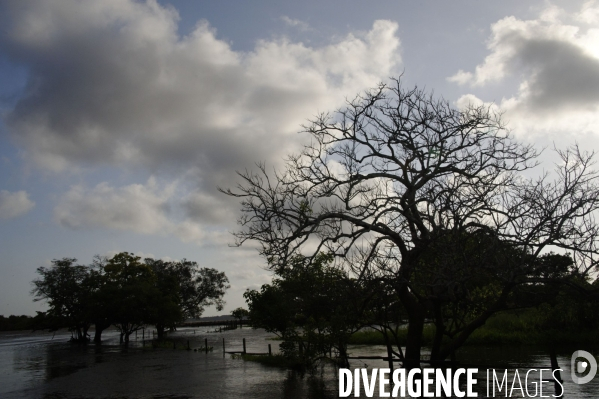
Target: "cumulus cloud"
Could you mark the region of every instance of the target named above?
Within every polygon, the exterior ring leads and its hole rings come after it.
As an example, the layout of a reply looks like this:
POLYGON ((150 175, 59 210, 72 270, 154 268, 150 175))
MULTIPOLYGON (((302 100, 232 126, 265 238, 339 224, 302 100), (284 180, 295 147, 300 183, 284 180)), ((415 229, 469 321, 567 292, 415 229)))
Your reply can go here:
POLYGON ((59 171, 73 164, 94 164, 199 167, 203 178, 216 181, 229 171, 246 167, 260 160, 277 160, 297 146, 299 125, 315 114, 339 107, 346 97, 371 86, 393 74, 400 63, 397 24, 387 21, 376 21, 369 32, 361 36, 351 34, 337 42, 316 49, 283 37, 259 42, 252 52, 234 52, 206 21, 200 21, 189 35, 180 38, 177 33, 178 14, 174 9, 162 7, 155 2, 110 0, 89 4, 85 2, 49 0, 42 2, 9 1, 5 5, 1 46, 11 59, 27 67, 29 74, 27 89, 14 108, 6 115, 6 124, 29 158, 44 167, 59 171))
POLYGON ((311 28, 309 24, 303 21, 297 19, 293 19, 287 16, 282 16, 281 19, 286 25, 296 28, 302 31, 306 31, 311 30, 311 28))
POLYGON ((182 200, 182 205, 187 216, 192 220, 209 224, 218 224, 230 222, 235 220, 236 213, 235 213, 238 203, 236 198, 231 201, 231 198, 225 198, 224 194, 217 197, 200 191, 196 191, 185 196, 182 200))
POLYGON ((58 224, 68 229, 100 228, 129 231, 140 234, 174 235, 184 242, 190 242, 201 245, 224 244, 231 240, 227 232, 217 228, 213 229, 206 229, 197 221, 186 217, 180 208, 185 208, 186 202, 181 200, 177 193, 179 183, 160 184, 152 177, 144 184, 133 184, 121 187, 115 187, 106 182, 101 183, 92 188, 87 188, 81 185, 74 186, 65 194, 60 199, 54 210, 54 215, 58 224))
POLYGON ((166 214, 169 209, 168 200, 172 194, 173 188, 169 187, 162 190, 152 178, 147 185, 135 184, 119 188, 115 188, 106 183, 101 183, 91 190, 87 189, 80 185, 74 186, 66 193, 55 209, 55 217, 62 226, 76 229, 87 226, 104 227, 120 230, 127 230, 145 234, 159 233, 168 227, 170 223, 166 214))
MULTIPOLYGON (((550 6, 535 20, 521 20, 514 17, 507 17, 493 24, 488 44, 489 54, 481 64, 472 72, 459 71, 448 79, 459 84, 481 87, 511 79, 520 79, 518 92, 514 96, 503 98, 498 105, 515 129, 528 131, 567 130, 587 132, 599 132, 599 55, 599 6, 594 0, 584 4, 580 12, 569 14, 556 6, 550 6)), ((470 94, 460 99, 458 103, 465 104, 471 101, 479 102, 483 101, 470 94)))
MULTIPOLYGON (((8 1, 1 5, 0 20, 4 31, 0 38, 0 51, 27 70, 27 85, 14 107, 3 114, 3 121, 25 158, 46 171, 61 173, 79 167, 111 166, 117 170, 178 180, 170 189, 153 181, 119 187, 109 181, 90 188, 84 184, 76 185, 61 197, 54 210, 55 220, 67 229, 104 228, 130 231, 142 234, 173 234, 185 241, 200 243, 230 241, 231 237, 221 230, 236 218, 237 202, 216 193, 216 187, 234 187, 237 171, 253 167, 256 161, 278 166, 286 155, 301 147, 304 136, 296 134, 306 120, 321 112, 333 110, 343 105, 346 99, 397 73, 401 62, 397 23, 383 20, 375 21, 368 32, 350 34, 319 47, 312 47, 283 36, 257 42, 251 51, 235 52, 207 21, 200 21, 185 37, 178 34, 179 17, 175 9, 159 5, 156 1, 110 0, 89 3, 74 0, 8 1)), ((284 18, 285 23, 301 28, 305 27, 301 21, 284 18)))
POLYGON ((23 215, 30 211, 35 206, 35 202, 29 199, 27 191, 10 192, 5 190, 0 190, 0 219, 9 219, 18 217, 23 215))

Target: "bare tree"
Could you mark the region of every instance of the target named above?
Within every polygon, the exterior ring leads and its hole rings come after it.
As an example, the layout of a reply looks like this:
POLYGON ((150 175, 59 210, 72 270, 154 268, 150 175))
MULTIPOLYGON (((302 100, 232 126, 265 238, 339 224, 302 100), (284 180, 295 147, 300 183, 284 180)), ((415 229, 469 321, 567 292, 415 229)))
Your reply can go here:
POLYGON ((419 89, 405 90, 398 79, 390 85, 384 84, 355 98, 343 109, 333 114, 322 114, 304 128, 313 140, 301 153, 288 158, 285 170, 271 173, 260 163, 258 170, 239 173, 243 180, 236 190, 224 190, 227 194, 241 198, 242 212, 239 221, 242 227, 236 234, 239 246, 249 240, 257 241, 271 268, 284 267, 290 256, 299 253, 309 257, 323 251, 335 254, 339 266, 349 268, 357 279, 384 278, 392 287, 406 310, 409 324, 404 366, 419 366, 422 335, 426 315, 433 313, 436 298, 452 299, 450 286, 463 287, 477 273, 492 270, 485 281, 494 283, 494 293, 474 317, 454 332, 451 345, 435 355, 444 359, 491 315, 501 309, 516 287, 539 282, 550 277, 539 272, 537 258, 550 249, 562 248, 571 253, 580 274, 587 274, 596 266, 598 229, 593 216, 599 204, 597 174, 591 169, 593 157, 574 148, 559 152, 562 160, 553 177, 546 174, 535 180, 525 177, 537 164, 537 150, 512 139, 499 116, 486 106, 472 106, 464 110, 456 110, 447 101, 439 100, 419 89), (450 259, 471 258, 450 268, 431 260, 431 250, 443 257, 443 250, 451 252, 450 259), (477 253, 464 249, 476 245, 472 237, 478 237, 479 244, 496 250, 477 253))

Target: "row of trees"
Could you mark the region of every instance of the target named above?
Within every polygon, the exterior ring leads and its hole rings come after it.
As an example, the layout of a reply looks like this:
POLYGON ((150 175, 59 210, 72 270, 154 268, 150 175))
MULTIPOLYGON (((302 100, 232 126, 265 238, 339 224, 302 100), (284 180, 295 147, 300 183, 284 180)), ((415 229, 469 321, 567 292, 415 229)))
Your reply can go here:
MULTIPOLYGON (((258 242, 270 268, 283 279, 299 262, 318 266, 323 252, 332 258, 328 267, 339 271, 347 281, 362 288, 369 300, 378 301, 382 329, 390 333, 397 318, 390 315, 403 312, 408 326, 406 350, 394 349, 403 359, 407 368, 420 366, 423 329, 427 318, 434 320, 437 333, 431 356, 433 360, 443 361, 494 314, 506 309, 536 305, 555 295, 559 286, 595 290, 589 283, 597 272, 599 225, 595 222, 599 203, 598 173, 593 169, 593 153, 585 153, 577 147, 557 151, 558 161, 554 172, 531 178, 539 153, 532 147, 513 140, 498 114, 485 105, 459 110, 417 88, 405 91, 399 79, 360 95, 336 113, 320 115, 304 129, 312 138, 301 153, 289 156, 285 169, 271 172, 261 163, 257 170, 240 173, 243 182, 236 188, 222 191, 241 200, 241 228, 236 234, 239 246, 248 241, 258 242)), ((260 295, 264 295, 284 283, 276 281, 260 295)), ((252 293, 247 294, 251 306, 258 298, 252 293)))
MULTIPOLYGON (((312 261, 296 255, 285 269, 279 271, 271 284, 263 285, 260 290, 248 290, 244 295, 249 307, 249 317, 253 327, 260 327, 281 336, 283 353, 308 367, 325 358, 334 358, 343 366, 347 366, 347 346, 352 334, 365 327, 381 331, 389 356, 405 361, 405 355, 402 349, 404 342, 402 331, 408 321, 408 314, 392 287, 383 279, 357 279, 333 265, 333 255, 320 253, 312 261)), ((537 278, 544 272, 548 278, 544 283, 522 284, 514 288, 504 301, 498 302, 497 297, 502 295, 497 274, 506 272, 500 265, 473 270, 444 251, 443 258, 430 254, 432 259, 413 286, 418 294, 435 291, 435 297, 425 312, 426 321, 435 327, 431 347, 431 360, 438 365, 453 355, 475 329, 465 334, 466 330, 490 311, 494 313, 529 310, 525 314, 538 320, 526 320, 534 328, 563 333, 577 334, 583 331, 595 329, 599 326, 599 298, 591 294, 598 286, 597 281, 592 282, 580 276, 569 256, 550 253, 538 258, 528 277, 537 278), (470 276, 466 281, 455 283, 455 279, 441 281, 447 276, 446 263, 470 276)), ((475 242, 467 256, 470 265, 475 265, 485 253, 498 250, 487 243, 475 242)), ((542 331, 529 331, 532 337, 542 331)), ((550 340, 546 342, 551 346, 559 343, 550 340)))
POLYGON ((38 312, 37 316, 33 317, 25 315, 11 315, 7 317, 0 315, 0 331, 8 331, 29 330, 33 330, 40 329, 44 328, 45 324, 45 316, 42 312, 38 312))
POLYGON ((121 332, 121 342, 128 342, 131 334, 149 324, 155 325, 159 338, 163 337, 166 330, 175 328, 177 324, 188 318, 199 318, 206 306, 215 305, 219 311, 224 306, 223 296, 229 287, 228 280, 224 273, 210 268, 199 268, 196 262, 184 260, 173 262, 147 258, 143 260, 131 253, 123 252, 109 258, 96 256, 91 265, 79 265, 73 257, 54 260, 51 267, 41 267, 36 270, 41 277, 34 280, 32 293, 35 301, 45 300, 48 304, 46 320, 50 329, 67 327, 74 333, 76 341, 88 341, 88 329, 94 324, 95 330, 94 342, 100 342, 102 332, 112 324, 121 332))

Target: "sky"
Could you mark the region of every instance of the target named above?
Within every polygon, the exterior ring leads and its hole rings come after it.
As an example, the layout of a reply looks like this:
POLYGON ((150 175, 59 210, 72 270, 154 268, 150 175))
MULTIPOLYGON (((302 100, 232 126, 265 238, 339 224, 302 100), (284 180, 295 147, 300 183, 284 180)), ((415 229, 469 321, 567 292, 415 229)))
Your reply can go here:
MULTIPOLYGON (((232 247, 240 207, 237 200, 221 194, 216 188, 234 188, 239 181, 236 172, 254 168, 260 161, 276 169, 307 140, 301 126, 321 112, 334 112, 359 93, 400 75, 405 88, 420 86, 458 107, 484 103, 501 112, 515 139, 544 149, 538 174, 553 168, 554 150, 577 144, 586 151, 599 150, 599 1, 495 1, 455 0, 451 2, 392 0, 266 1, 152 1, 1 0, 0 5, 0 314, 33 314, 45 305, 31 300, 30 289, 38 267, 51 265, 52 260, 70 256, 87 265, 96 254, 109 256, 126 250, 139 256, 178 260, 185 258, 225 272, 231 281, 223 314, 244 305, 243 292, 269 282, 272 277, 253 245, 232 247)), ((204 315, 217 315, 216 310, 208 308, 204 315)))

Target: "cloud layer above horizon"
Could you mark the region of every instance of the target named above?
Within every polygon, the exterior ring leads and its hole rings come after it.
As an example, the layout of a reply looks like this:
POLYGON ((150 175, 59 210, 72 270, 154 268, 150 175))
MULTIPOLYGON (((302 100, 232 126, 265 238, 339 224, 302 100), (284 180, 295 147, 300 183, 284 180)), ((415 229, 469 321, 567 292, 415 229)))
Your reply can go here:
POLYGON ((108 181, 94 187, 78 184, 62 195, 55 209, 55 220, 65 228, 94 227, 124 229, 138 233, 176 232, 183 240, 200 242, 202 222, 214 223, 231 221, 213 205, 227 205, 215 187, 231 185, 236 172, 262 161, 276 166, 288 153, 298 149, 302 139, 297 133, 302 124, 319 112, 333 110, 343 105, 346 98, 371 87, 397 72, 401 62, 397 23, 383 20, 375 21, 368 32, 350 34, 320 47, 311 47, 283 36, 258 42, 251 52, 235 52, 204 19, 199 21, 191 33, 181 37, 177 32, 178 12, 152 1, 146 3, 115 0, 89 3, 76 1, 49 0, 42 2, 7 2, 3 21, 7 34, 2 36, 1 47, 11 60, 28 68, 27 86, 14 107, 6 113, 4 120, 12 138, 23 152, 26 162, 49 173, 70 173, 107 165, 118 170, 142 170, 165 181, 177 180, 177 192, 160 192, 162 185, 142 183, 119 187, 108 181), (179 209, 179 221, 169 220, 167 202, 179 209), (184 238, 188 232, 195 238, 184 238))
MULTIPOLYGON (((269 281, 269 275, 251 243, 240 249, 229 249, 239 209, 239 200, 219 193, 216 187, 235 188, 238 177, 235 172, 254 168, 258 161, 276 169, 310 137, 301 128, 319 113, 333 112, 360 93, 401 74, 405 86, 417 83, 458 107, 483 103, 501 113, 516 138, 537 147, 565 147, 577 141, 584 150, 599 148, 599 0, 552 0, 564 8, 539 0, 523 5, 515 0, 490 4, 461 1, 445 4, 348 1, 342 11, 329 3, 272 3, 260 2, 227 4, 160 0, 5 0, 0 3, 0 166, 0 233, 3 237, 0 270, 7 278, 0 282, 0 309, 31 302, 26 292, 37 267, 61 256, 88 257, 125 251, 198 260, 203 266, 220 268, 232 278, 231 307, 242 306, 242 291, 269 281)), ((549 151, 544 151, 542 168, 551 169, 549 151)))
MULTIPOLYGON (((595 1, 587 1, 578 12, 571 13, 551 4, 535 19, 522 20, 512 16, 501 19, 491 26, 491 35, 486 44, 490 54, 471 72, 460 70, 447 80, 474 88, 480 88, 501 84, 510 79, 519 81, 518 92, 505 97, 493 106, 504 113, 511 127, 520 138, 531 138, 539 135, 599 133, 599 39, 599 4, 595 1)), ((472 94, 466 94, 457 101, 461 107, 470 103, 479 104, 487 101, 472 94)))

